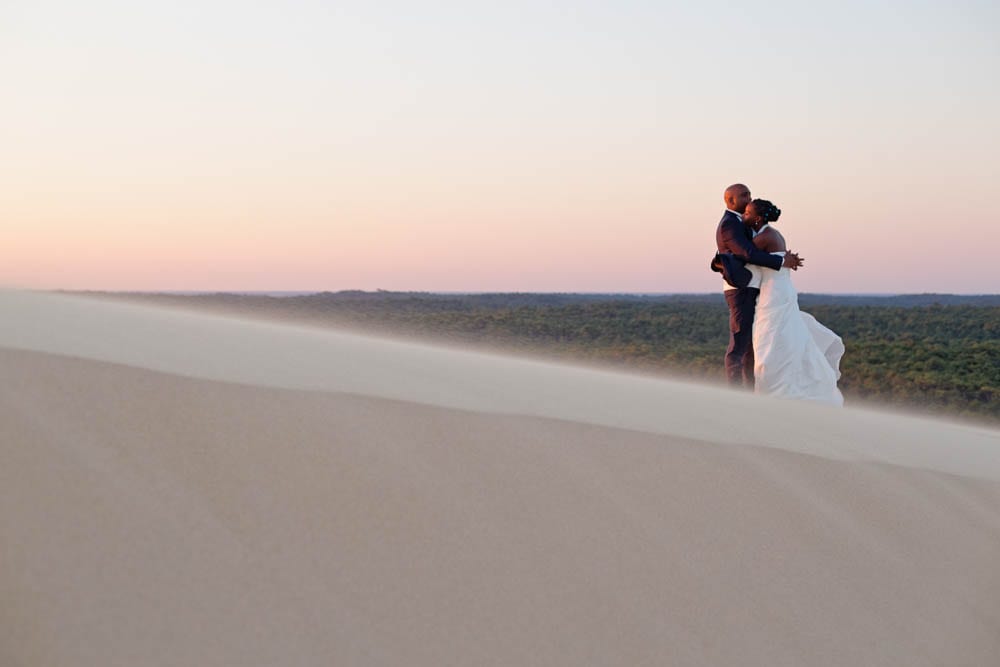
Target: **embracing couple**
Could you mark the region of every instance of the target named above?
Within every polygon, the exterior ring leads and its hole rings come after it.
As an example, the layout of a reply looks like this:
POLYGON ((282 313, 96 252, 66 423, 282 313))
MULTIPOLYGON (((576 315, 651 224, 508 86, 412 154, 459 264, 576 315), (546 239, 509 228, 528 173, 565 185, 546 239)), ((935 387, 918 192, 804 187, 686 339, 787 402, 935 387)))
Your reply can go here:
POLYGON ((841 338, 798 308, 797 293, 791 281, 790 272, 802 266, 804 260, 787 249, 784 237, 771 223, 777 221, 781 212, 773 203, 762 199, 752 199, 749 188, 742 184, 735 184, 725 189, 724 198, 727 208, 716 230, 717 253, 712 262, 712 270, 723 274, 725 296, 730 312, 730 340, 724 361, 730 385, 752 387, 759 394, 842 405, 844 400, 836 384, 840 376, 839 365, 844 349, 841 338))

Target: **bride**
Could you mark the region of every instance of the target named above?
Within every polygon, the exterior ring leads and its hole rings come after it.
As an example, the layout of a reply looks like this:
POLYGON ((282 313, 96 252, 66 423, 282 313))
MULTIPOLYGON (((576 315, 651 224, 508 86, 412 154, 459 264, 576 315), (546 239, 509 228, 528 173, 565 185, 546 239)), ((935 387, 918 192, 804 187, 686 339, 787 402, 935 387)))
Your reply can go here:
MULTIPOLYGON (((746 268, 755 275, 751 285, 760 288, 753 327, 754 372, 756 393, 785 398, 810 400, 839 406, 843 404, 843 397, 836 384, 840 376, 839 363, 845 349, 841 338, 810 315, 799 310, 796 291, 787 268, 777 270, 748 264, 746 268)), ((781 211, 768 200, 754 199, 746 208, 743 221, 755 231, 753 242, 761 250, 783 256, 787 249, 784 237, 769 223, 778 220, 781 211)))

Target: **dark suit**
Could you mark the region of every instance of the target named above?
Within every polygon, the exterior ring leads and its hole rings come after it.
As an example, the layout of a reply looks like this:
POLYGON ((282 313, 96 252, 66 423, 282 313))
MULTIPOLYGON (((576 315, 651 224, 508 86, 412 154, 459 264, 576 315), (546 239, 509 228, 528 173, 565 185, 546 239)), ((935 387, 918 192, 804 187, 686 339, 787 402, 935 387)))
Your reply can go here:
MULTIPOLYGON (((754 359, 752 345, 752 328, 757 297, 759 292, 758 288, 737 288, 724 292, 730 312, 730 339, 725 358, 725 365, 728 382, 733 385, 743 385, 752 388, 754 359)), ((723 253, 729 252, 736 258, 746 263, 769 267, 776 270, 781 268, 783 261, 781 257, 762 251, 753 245, 751 231, 735 213, 727 210, 717 227, 716 236, 718 252, 723 253)))

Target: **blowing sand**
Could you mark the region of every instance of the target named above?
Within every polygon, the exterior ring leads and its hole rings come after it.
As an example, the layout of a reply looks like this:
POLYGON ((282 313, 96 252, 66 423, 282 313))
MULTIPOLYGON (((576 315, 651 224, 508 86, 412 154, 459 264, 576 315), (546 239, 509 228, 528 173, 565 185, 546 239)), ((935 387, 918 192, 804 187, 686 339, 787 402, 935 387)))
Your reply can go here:
POLYGON ((710 387, 436 348, 338 333, 55 295, 0 291, 0 665, 1000 665, 1000 431, 875 412, 771 401, 710 387))

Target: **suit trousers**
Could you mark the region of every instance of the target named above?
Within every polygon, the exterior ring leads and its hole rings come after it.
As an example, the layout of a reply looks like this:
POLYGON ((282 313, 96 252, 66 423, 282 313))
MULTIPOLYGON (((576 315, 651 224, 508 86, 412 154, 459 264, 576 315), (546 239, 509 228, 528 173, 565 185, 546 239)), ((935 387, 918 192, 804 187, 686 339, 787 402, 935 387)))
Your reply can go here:
POLYGON ((746 387, 752 389, 754 385, 754 358, 752 342, 752 330, 759 288, 739 288, 724 292, 730 314, 730 339, 725 358, 725 364, 727 379, 730 385, 746 387))

